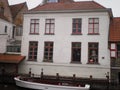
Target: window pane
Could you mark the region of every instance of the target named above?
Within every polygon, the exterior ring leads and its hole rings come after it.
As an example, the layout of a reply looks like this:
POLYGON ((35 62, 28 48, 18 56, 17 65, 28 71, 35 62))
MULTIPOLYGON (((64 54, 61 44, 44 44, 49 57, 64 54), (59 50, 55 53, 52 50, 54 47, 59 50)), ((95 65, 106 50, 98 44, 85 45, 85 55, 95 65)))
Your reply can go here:
POLYGON ((95 19, 94 20, 95 23, 99 23, 99 19, 97 18, 95 19))

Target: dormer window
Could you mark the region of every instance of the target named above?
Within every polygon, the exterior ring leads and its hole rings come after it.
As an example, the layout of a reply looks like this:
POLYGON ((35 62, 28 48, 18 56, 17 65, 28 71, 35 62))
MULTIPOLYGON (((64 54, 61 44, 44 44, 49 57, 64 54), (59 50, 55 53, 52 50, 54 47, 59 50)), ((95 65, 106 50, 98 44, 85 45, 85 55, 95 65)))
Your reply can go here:
POLYGON ((58 2, 58 0, 47 0, 47 3, 54 3, 58 2))
POLYGON ((3 2, 0 2, 0 13, 4 14, 4 6, 3 2))

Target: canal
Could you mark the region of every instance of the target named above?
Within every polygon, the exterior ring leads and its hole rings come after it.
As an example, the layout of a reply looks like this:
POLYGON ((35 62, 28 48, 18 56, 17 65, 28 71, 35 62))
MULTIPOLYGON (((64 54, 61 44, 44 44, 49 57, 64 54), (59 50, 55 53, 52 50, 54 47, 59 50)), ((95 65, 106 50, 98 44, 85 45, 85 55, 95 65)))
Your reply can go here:
MULTIPOLYGON (((18 87, 14 84, 0 84, 0 90, 29 90, 31 89, 27 89, 18 87)), ((102 87, 104 88, 100 87, 97 87, 97 86, 93 88, 89 89, 92 90, 120 90, 120 85, 116 85, 118 86, 109 86, 109 88, 106 88, 102 87)))

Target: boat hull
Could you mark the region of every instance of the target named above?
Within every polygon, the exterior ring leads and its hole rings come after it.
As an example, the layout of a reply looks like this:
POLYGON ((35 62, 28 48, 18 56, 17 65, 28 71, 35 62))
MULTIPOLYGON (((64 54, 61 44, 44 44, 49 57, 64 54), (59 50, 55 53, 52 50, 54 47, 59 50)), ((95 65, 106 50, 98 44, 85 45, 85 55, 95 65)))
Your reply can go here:
POLYGON ((20 79, 15 77, 14 79, 17 86, 25 88, 33 89, 42 90, 89 90, 89 86, 85 87, 79 87, 67 86, 57 85, 45 84, 39 83, 31 82, 20 80, 20 79))

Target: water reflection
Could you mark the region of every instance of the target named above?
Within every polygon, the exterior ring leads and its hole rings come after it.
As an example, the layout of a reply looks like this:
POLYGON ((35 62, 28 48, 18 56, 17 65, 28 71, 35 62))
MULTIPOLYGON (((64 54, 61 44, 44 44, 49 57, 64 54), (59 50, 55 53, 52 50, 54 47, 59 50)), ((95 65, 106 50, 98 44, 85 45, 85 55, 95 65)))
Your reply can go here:
POLYGON ((16 85, 10 84, 0 84, 0 90, 29 90, 31 89, 26 89, 17 87, 16 85))

